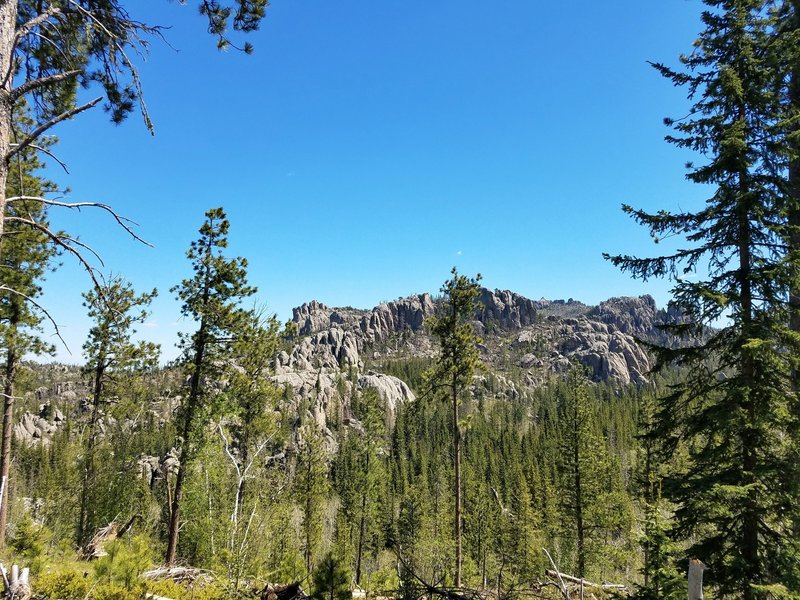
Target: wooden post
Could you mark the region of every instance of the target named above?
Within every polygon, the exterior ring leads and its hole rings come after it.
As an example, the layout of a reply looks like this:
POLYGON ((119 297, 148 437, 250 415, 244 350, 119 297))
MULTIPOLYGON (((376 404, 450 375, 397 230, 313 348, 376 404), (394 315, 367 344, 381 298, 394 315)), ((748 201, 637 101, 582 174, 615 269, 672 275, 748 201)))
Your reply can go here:
POLYGON ((703 593, 702 586, 703 572, 707 566, 703 562, 695 558, 689 560, 688 579, 688 596, 689 600, 703 600, 703 593))

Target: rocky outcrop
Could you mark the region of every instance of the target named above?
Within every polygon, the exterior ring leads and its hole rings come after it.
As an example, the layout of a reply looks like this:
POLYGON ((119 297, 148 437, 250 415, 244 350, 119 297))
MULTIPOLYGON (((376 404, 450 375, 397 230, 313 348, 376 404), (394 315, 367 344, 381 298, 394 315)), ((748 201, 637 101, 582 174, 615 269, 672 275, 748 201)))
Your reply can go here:
POLYGON ((654 298, 649 295, 635 297, 614 297, 600 303, 590 315, 595 319, 614 327, 623 333, 642 339, 651 338, 657 331, 656 327, 661 321, 654 298))
POLYGON ((543 324, 526 329, 517 338, 515 344, 524 350, 533 349, 537 351, 524 353, 519 362, 520 367, 528 369, 535 368, 541 372, 562 373, 569 369, 571 361, 577 361, 590 369, 594 379, 600 381, 611 379, 624 384, 644 384, 651 366, 650 357, 631 335, 621 331, 615 326, 584 317, 578 318, 559 319, 551 317, 543 324))
POLYGON ((14 426, 13 431, 15 437, 18 441, 27 445, 33 445, 39 443, 50 444, 53 435, 66 420, 64 414, 58 409, 54 408, 48 403, 40 405, 38 413, 35 414, 27 411, 23 414, 19 422, 14 426))
POLYGON ((478 312, 478 318, 486 326, 496 324, 505 329, 513 330, 522 328, 535 322, 537 313, 533 300, 507 290, 498 290, 492 291, 482 287, 479 299, 481 306, 478 312))
POLYGON ((359 351, 363 346, 363 339, 354 332, 342 330, 338 327, 333 327, 300 339, 290 353, 282 352, 278 355, 276 362, 276 370, 283 371, 290 369, 298 370, 329 369, 356 367, 360 365, 359 351))
MULTIPOLYGON (((659 310, 651 296, 611 298, 593 307, 571 299, 564 301, 532 300, 508 290, 491 290, 482 288, 473 326, 484 340, 480 347, 481 357, 491 374, 473 391, 500 399, 515 400, 555 375, 566 373, 576 363, 585 365, 595 381, 613 380, 622 384, 645 384, 651 367, 651 356, 636 340, 659 342, 665 337, 658 325, 681 318, 674 310, 659 310)), ((392 376, 373 371, 363 372, 364 364, 370 361, 375 365, 407 357, 434 357, 438 350, 436 340, 426 331, 425 322, 440 308, 429 294, 420 294, 378 305, 374 309, 332 308, 315 301, 296 308, 293 317, 301 336, 290 351, 282 352, 276 360, 275 382, 288 390, 293 410, 306 410, 306 416, 316 421, 326 438, 331 439, 332 421, 360 432, 364 427, 350 410, 349 402, 355 393, 373 389, 384 403, 388 422, 393 422, 398 406, 414 400, 414 395, 406 383, 392 376)))
POLYGON ((358 378, 358 388, 363 391, 370 389, 374 390, 383 402, 389 424, 393 425, 397 408, 402 404, 414 401, 415 397, 408 385, 397 377, 369 371, 367 374, 358 378))
POLYGON ((370 341, 387 341, 391 335, 405 331, 418 332, 423 326, 426 319, 435 314, 435 306, 430 294, 426 293, 378 305, 367 315, 361 320, 361 330, 370 341))

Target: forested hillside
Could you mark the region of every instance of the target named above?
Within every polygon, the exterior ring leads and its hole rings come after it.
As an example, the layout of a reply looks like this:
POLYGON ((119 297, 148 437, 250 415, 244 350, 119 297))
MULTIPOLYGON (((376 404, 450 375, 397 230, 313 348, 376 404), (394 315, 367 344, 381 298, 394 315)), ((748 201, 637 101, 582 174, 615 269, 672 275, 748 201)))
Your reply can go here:
MULTIPOLYGON (((428 320, 444 308, 444 301, 424 294, 382 305, 372 310, 328 309, 316 302, 298 308, 289 326, 260 332, 270 339, 261 372, 252 372, 250 361, 230 359, 221 365, 192 435, 197 439, 186 480, 178 554, 179 562, 215 572, 226 590, 305 580, 329 554, 368 593, 397 594, 420 585, 415 577, 440 586, 452 585, 453 521, 452 427, 449 404, 430 384, 439 349, 428 320)), ((635 344, 620 328, 655 336, 655 324, 668 316, 649 299, 614 299, 595 308, 573 303, 530 301, 515 294, 484 291, 469 327, 482 333, 480 365, 458 410, 463 439, 464 586, 507 594, 534 590, 551 566, 543 549, 547 549, 560 569, 597 581, 642 583, 643 556, 640 544, 646 522, 647 499, 659 474, 648 472, 645 447, 636 437, 657 383, 643 378, 634 386, 628 371, 610 371, 608 339, 635 344)), ((121 526, 135 519, 120 547, 119 565, 110 566, 109 582, 123 570, 158 561, 167 543, 170 505, 180 462, 180 407, 191 393, 191 381, 178 366, 116 370, 104 386, 98 410, 92 405, 93 369, 24 363, 20 422, 14 433, 15 461, 10 475, 12 546, 35 567, 35 575, 61 572, 59 561, 77 558, 72 548, 84 546, 95 532, 113 522, 121 526), (84 474, 91 445, 93 472, 90 480, 84 474)), ((629 359, 634 367, 648 356, 640 351, 629 359)))

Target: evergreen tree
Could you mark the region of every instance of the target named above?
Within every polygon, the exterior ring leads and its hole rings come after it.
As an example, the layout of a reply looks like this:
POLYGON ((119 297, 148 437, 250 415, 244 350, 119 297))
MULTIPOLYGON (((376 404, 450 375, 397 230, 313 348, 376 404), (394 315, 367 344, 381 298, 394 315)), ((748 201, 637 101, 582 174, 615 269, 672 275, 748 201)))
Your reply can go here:
POLYGON ((674 532, 692 540, 689 551, 711 566, 709 574, 722 596, 755 599, 758 587, 786 579, 786 556, 792 552, 784 507, 792 505, 789 456, 786 445, 792 355, 798 352, 797 338, 787 334, 787 319, 782 307, 793 275, 791 261, 784 260, 780 192, 783 184, 773 167, 775 133, 769 128, 779 117, 774 96, 774 68, 765 49, 770 26, 766 3, 754 0, 705 0, 709 8, 701 15, 705 26, 691 54, 682 58, 686 70, 675 70, 660 64, 655 67, 677 85, 685 85, 694 104, 688 118, 670 122, 678 133, 667 140, 707 158, 701 166, 689 165, 688 180, 715 187, 712 195, 698 211, 648 213, 625 206, 625 210, 656 237, 685 236, 689 246, 665 256, 644 259, 627 256, 610 257, 612 262, 640 279, 668 276, 675 280, 674 299, 691 321, 668 328, 673 334, 689 334, 678 348, 658 348, 659 365, 680 364, 687 368, 686 381, 664 399, 658 416, 658 434, 667 440, 666 452, 674 451, 679 441, 687 440, 691 463, 683 476, 665 481, 664 493, 678 505, 674 532), (683 279, 682 274, 699 270, 700 282, 683 279), (703 327, 720 323, 722 327, 711 332, 703 327))
POLYGON ((201 433, 199 425, 205 421, 213 394, 212 384, 219 374, 230 347, 247 316, 239 304, 245 298, 255 293, 255 289, 247 284, 246 275, 247 260, 240 257, 228 260, 221 251, 228 246, 227 238, 230 225, 221 207, 206 211, 206 219, 199 230, 200 238, 192 243, 186 257, 191 261, 194 275, 191 279, 185 279, 171 290, 182 303, 181 313, 198 325, 192 335, 183 335, 180 342, 189 376, 189 390, 181 405, 179 432, 180 460, 170 511, 169 536, 165 560, 166 564, 172 564, 176 557, 182 497, 187 470, 199 445, 201 433))
POLYGON ((331 553, 328 553, 316 568, 313 577, 313 592, 312 597, 316 600, 350 600, 352 596, 350 589, 350 576, 343 562, 334 557, 331 553))
POLYGON ((445 297, 442 314, 432 319, 431 331, 439 340, 440 352, 430 376, 434 389, 445 389, 451 403, 454 480, 454 526, 455 560, 454 582, 456 587, 462 587, 462 526, 461 440, 462 436, 459 406, 479 364, 479 354, 477 346, 480 342, 472 324, 478 305, 480 274, 475 279, 460 275, 454 266, 451 279, 446 281, 441 290, 445 297))
MULTIPOLYGON (((27 354, 41 355, 51 353, 54 349, 40 338, 40 326, 44 317, 38 303, 41 293, 41 281, 55 253, 47 236, 17 219, 33 218, 42 223, 48 224, 47 207, 27 198, 39 196, 54 190, 54 184, 38 176, 36 172, 44 166, 32 150, 17 153, 13 162, 12 174, 6 181, 6 196, 13 200, 6 204, 7 234, 0 239, 0 254, 2 258, 2 277, 0 281, 0 345, 5 355, 3 378, 3 409, 2 447, 0 451, 0 548, 4 546, 8 511, 13 420, 17 374, 20 361, 27 354)), ((15 129, 25 126, 29 121, 24 105, 20 103, 16 108, 15 129)))
POLYGON ((131 284, 118 277, 114 277, 103 283, 102 288, 84 293, 84 304, 93 323, 83 348, 87 361, 85 373, 91 377, 91 414, 84 458, 79 521, 77 531, 78 544, 84 544, 99 524, 93 519, 92 500, 95 472, 95 449, 99 432, 98 427, 105 403, 129 383, 125 376, 151 369, 158 364, 159 346, 149 342, 133 342, 132 337, 135 333, 134 326, 145 321, 149 315, 147 307, 158 292, 154 289, 148 293, 136 295, 131 284))
POLYGON ((326 458, 321 435, 315 423, 311 422, 303 425, 300 431, 301 441, 298 451, 296 471, 295 490, 301 505, 304 560, 308 573, 313 573, 317 557, 322 542, 324 518, 328 488, 326 458))

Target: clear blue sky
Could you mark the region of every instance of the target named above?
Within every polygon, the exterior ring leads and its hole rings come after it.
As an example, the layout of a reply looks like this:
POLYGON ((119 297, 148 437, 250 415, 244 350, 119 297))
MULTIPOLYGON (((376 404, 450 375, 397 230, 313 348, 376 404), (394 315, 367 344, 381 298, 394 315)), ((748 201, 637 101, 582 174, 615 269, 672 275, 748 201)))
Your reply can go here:
MULTIPOLYGON (((69 176, 51 168, 50 175, 71 190, 72 201, 104 201, 138 222, 140 234, 156 246, 150 249, 129 239, 102 213, 53 218, 100 252, 108 270, 126 277, 140 290, 157 287, 161 293, 143 335, 162 343, 166 358, 174 357, 175 331, 189 328, 168 289, 191 272, 184 253, 209 207, 224 205, 232 222, 230 252, 248 257, 251 282, 259 287, 259 301, 285 321, 294 306, 311 299, 365 308, 410 293, 438 290, 454 264, 466 274, 482 273, 487 287, 510 289, 533 298, 576 298, 592 304, 613 295, 653 294, 662 306, 668 298, 668 282, 635 282, 602 260, 602 251, 651 254, 660 249, 618 209, 622 201, 649 209, 687 207, 701 201, 705 191, 683 181, 686 153, 664 143, 663 117, 686 114, 685 91, 674 89, 647 64, 648 59, 676 64, 700 31, 700 0, 635 0, 555 2, 512 0, 494 3, 444 0, 414 4, 384 1, 273 0, 261 30, 251 37, 256 53, 217 52, 192 1, 129 2, 133 18, 172 27, 165 34, 173 48, 155 40, 141 72, 148 106, 155 122, 156 136, 150 137, 137 114, 117 128, 101 110, 83 115, 58 129, 57 154, 70 165, 69 176)), ((43 300, 57 318, 73 355, 60 348, 59 359, 77 363, 88 325, 80 296, 89 279, 65 256, 63 268, 49 277, 43 300)))

